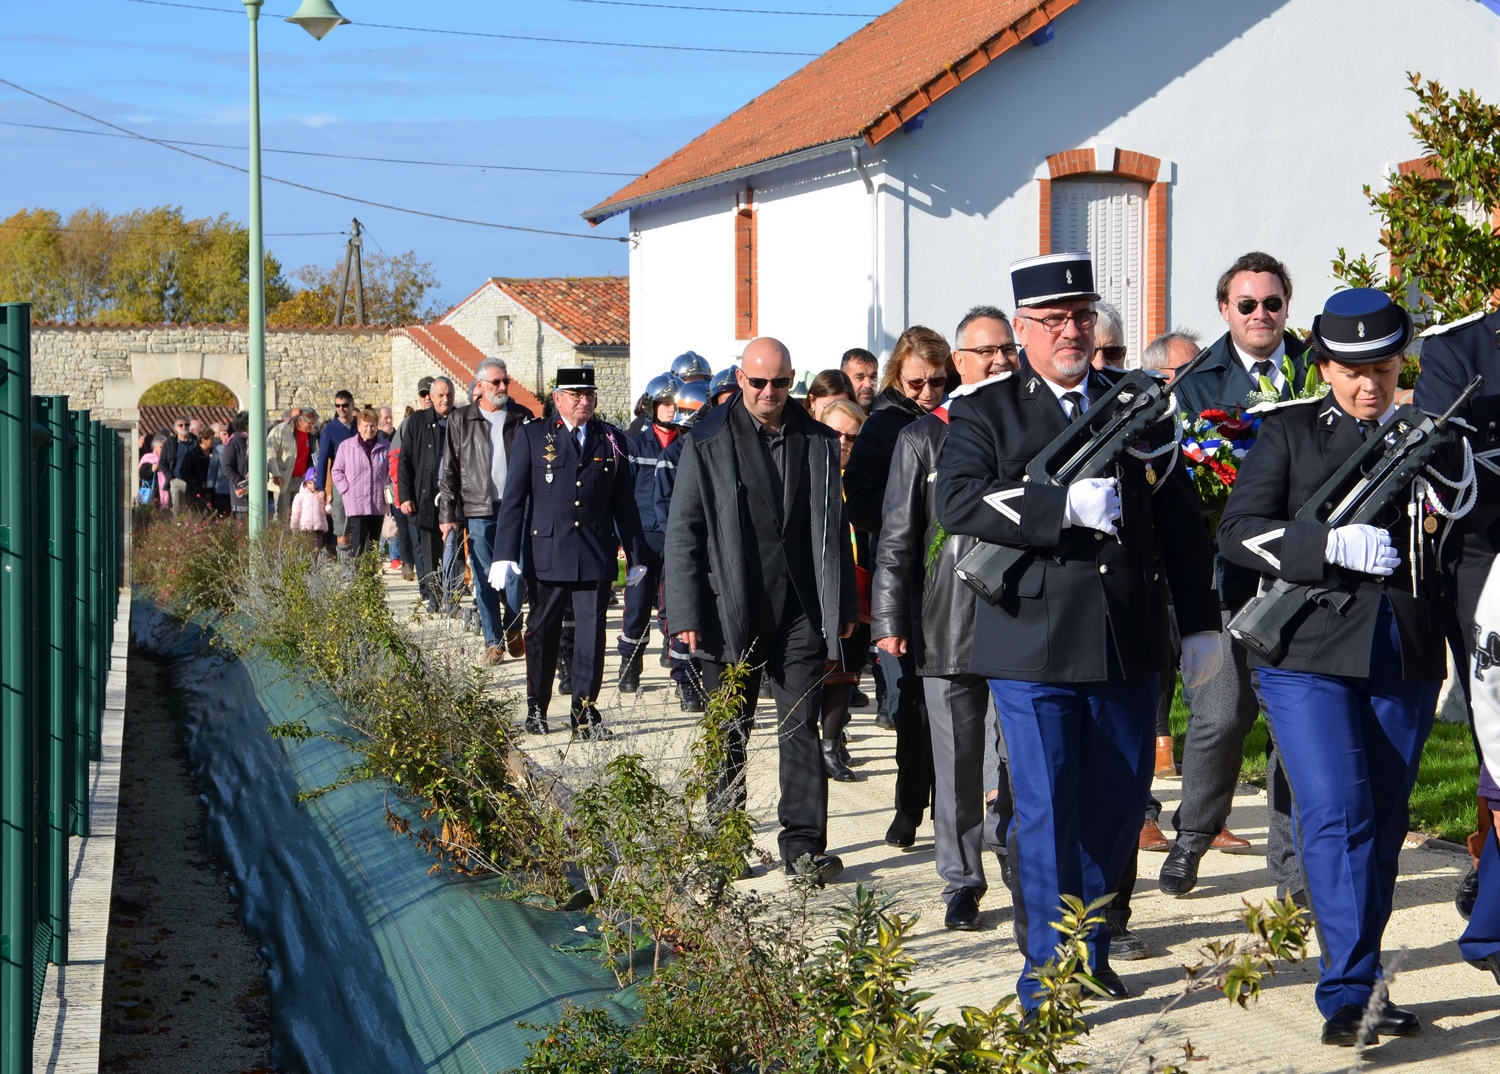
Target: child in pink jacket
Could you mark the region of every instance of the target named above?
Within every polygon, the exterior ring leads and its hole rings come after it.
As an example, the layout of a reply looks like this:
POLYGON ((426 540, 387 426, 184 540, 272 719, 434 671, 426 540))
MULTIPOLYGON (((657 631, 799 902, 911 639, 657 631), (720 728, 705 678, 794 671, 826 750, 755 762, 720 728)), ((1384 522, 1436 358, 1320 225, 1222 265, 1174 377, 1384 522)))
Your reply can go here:
POLYGON ((289 514, 289 525, 293 531, 322 532, 329 528, 329 523, 323 502, 315 490, 316 470, 309 470, 301 489, 294 498, 289 514))

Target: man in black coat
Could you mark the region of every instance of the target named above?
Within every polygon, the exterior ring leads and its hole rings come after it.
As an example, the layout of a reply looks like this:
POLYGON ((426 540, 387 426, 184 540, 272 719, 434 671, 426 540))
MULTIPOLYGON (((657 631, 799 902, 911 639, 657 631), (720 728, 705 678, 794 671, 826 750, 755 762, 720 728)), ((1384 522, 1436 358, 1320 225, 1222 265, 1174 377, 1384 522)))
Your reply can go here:
MULTIPOLYGON (((1250 845, 1225 827, 1239 780, 1245 739, 1260 711, 1243 649, 1226 631, 1221 634, 1224 656, 1221 673, 1199 687, 1182 693, 1190 712, 1182 764, 1182 797, 1172 819, 1178 836, 1158 876, 1162 892, 1179 897, 1194 889, 1200 859, 1210 847, 1233 851, 1250 845)), ((1308 346, 1286 329, 1293 284, 1284 265, 1269 254, 1253 251, 1238 258, 1217 280, 1216 301, 1230 330, 1211 346, 1202 366, 1171 384, 1179 405, 1191 418, 1210 408, 1234 412, 1255 404, 1263 376, 1285 402, 1304 386, 1308 361, 1308 346)), ((1277 897, 1303 898, 1290 820, 1291 798, 1274 746, 1267 745, 1268 816, 1267 865, 1277 884, 1277 897)), ((1257 575, 1215 553, 1215 573, 1224 624, 1256 591, 1257 575)))
MULTIPOLYGON (((788 402, 793 373, 789 352, 779 341, 763 336, 746 346, 738 376, 742 396, 712 410, 693 426, 679 460, 665 547, 666 614, 672 630, 702 662, 704 689, 714 691, 726 666, 745 660, 754 667, 743 696, 757 698, 762 672, 771 679, 778 716, 780 850, 788 873, 805 873, 823 882, 843 871, 841 859, 827 853, 827 781, 818 737, 825 661, 841 659, 839 640, 852 634, 859 614, 851 546, 839 479, 840 443, 831 430, 788 402)), ((710 808, 742 807, 749 712, 743 709, 730 729, 729 755, 710 808)))
MULTIPOLYGON (((398 465, 398 486, 404 499, 400 505, 403 514, 416 523, 421 556, 426 572, 419 580, 420 591, 429 609, 435 613, 447 608, 451 595, 453 580, 447 576, 444 560, 444 537, 440 529, 438 513, 439 473, 446 441, 448 419, 453 410, 454 388, 449 377, 433 378, 429 393, 431 408, 414 412, 403 425, 402 449, 398 465)), ((447 566, 457 562, 456 555, 447 566)))
MULTIPOLYGON (((1019 371, 950 404, 950 434, 937 470, 936 512, 945 530, 1022 550, 1024 571, 998 604, 977 603, 970 671, 990 679, 1014 778, 1015 817, 1007 843, 1015 882, 1015 931, 1026 961, 1018 987, 1023 1006, 1033 1010, 1043 997, 1032 972, 1054 953, 1060 893, 1091 901, 1116 891, 1135 846, 1151 783, 1159 674, 1172 672, 1167 599, 1170 592, 1182 641, 1184 680, 1194 686, 1217 671, 1220 658, 1218 598, 1212 587, 1212 551, 1192 483, 1172 446, 1172 423, 1164 420, 1119 457, 1113 477, 1081 480, 1067 486, 1024 480, 1026 465, 1125 374, 1116 370, 1091 371, 1096 292, 1088 253, 1043 255, 1011 266, 1017 305, 1014 326, 1029 363, 1019 371)), ((1109 964, 1110 928, 1102 924, 1090 938, 1090 969, 1112 997, 1129 994, 1109 964)))
POLYGON ((603 678, 605 615, 617 571, 621 541, 627 553, 627 584, 639 584, 653 556, 644 538, 634 495, 623 431, 594 417, 596 394, 593 367, 560 367, 553 396, 555 415, 520 426, 514 438, 502 500, 497 514, 490 584, 500 590, 511 575, 525 570, 531 600, 525 635, 527 670, 527 731, 545 734, 565 605, 573 609, 575 626, 570 722, 574 732, 589 740, 613 737, 603 726, 596 705, 603 678))

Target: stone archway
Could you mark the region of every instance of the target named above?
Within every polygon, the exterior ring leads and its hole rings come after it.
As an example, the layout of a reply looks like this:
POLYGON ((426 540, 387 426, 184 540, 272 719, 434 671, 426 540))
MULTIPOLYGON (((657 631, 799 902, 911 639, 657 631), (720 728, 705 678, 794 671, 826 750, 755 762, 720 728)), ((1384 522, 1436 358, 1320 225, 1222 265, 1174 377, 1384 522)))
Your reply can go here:
MULTIPOLYGON (((216 381, 235 394, 237 409, 246 410, 249 397, 248 356, 244 353, 171 352, 165 353, 135 351, 129 354, 130 373, 128 377, 106 376, 103 381, 103 406, 107 409, 117 409, 124 421, 135 422, 138 418, 138 400, 146 390, 163 381, 175 379, 216 381)), ((269 402, 276 399, 275 382, 267 380, 266 397, 269 402)))

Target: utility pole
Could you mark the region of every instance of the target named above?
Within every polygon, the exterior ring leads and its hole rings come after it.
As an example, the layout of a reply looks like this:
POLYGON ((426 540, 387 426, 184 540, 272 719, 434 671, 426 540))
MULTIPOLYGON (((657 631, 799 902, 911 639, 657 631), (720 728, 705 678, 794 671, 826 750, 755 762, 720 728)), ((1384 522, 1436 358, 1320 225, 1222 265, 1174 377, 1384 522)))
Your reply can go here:
POLYGON ((351 232, 346 248, 346 259, 340 283, 334 323, 340 326, 344 320, 345 303, 349 290, 351 267, 353 273, 355 289, 355 324, 361 325, 365 324, 365 312, 361 257, 362 239, 362 226, 356 218, 351 221, 351 232))

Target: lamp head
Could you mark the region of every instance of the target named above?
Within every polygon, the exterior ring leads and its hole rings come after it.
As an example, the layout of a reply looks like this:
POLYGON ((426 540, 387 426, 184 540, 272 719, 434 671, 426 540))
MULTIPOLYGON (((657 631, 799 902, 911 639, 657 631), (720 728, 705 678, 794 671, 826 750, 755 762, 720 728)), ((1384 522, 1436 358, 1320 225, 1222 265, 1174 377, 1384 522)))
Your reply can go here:
POLYGON ((302 0, 298 10, 284 21, 298 24, 319 41, 336 26, 351 22, 339 13, 330 0, 302 0))

